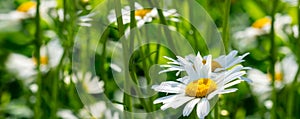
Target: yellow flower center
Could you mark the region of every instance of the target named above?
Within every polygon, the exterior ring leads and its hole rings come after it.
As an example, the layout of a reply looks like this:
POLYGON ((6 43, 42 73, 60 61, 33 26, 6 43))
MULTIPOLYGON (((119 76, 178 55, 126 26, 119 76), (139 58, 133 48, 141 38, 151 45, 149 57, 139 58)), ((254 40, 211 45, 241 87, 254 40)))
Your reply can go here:
POLYGON ((266 17, 259 19, 252 24, 252 27, 261 29, 262 28, 266 25, 271 24, 271 19, 267 17, 266 17))
MULTIPOLYGON (((277 81, 281 82, 283 80, 283 76, 281 72, 276 72, 275 75, 275 81, 277 81)), ((270 74, 268 74, 269 80, 272 81, 272 75, 270 74)))
POLYGON ((152 11, 150 10, 152 9, 143 9, 139 10, 136 10, 135 12, 135 16, 139 16, 143 18, 147 15, 145 14, 147 14, 152 11))
MULTIPOLYGON (((40 64, 43 65, 47 65, 48 63, 48 57, 44 56, 41 56, 40 59, 40 64)), ((37 62, 36 58, 33 58, 34 63, 37 64, 37 62)))
MULTIPOLYGON (((86 82, 83 81, 82 84, 83 90, 87 92, 89 91, 89 87, 87 83, 86 85, 86 82)), ((86 80, 85 78, 84 80, 86 80)))
MULTIPOLYGON (((222 68, 222 67, 218 62, 214 61, 212 61, 211 64, 211 70, 214 71, 216 71, 214 70, 218 68, 222 68)), ((206 60, 202 60, 202 63, 205 64, 206 64, 206 60)))
POLYGON ((32 1, 27 1, 29 2, 22 3, 17 9, 17 11, 22 12, 27 12, 32 8, 36 7, 36 3, 32 1))
POLYGON ((189 83, 186 87, 185 90, 186 95, 188 96, 195 97, 199 98, 204 97, 213 91, 214 91, 218 88, 217 87, 216 83, 212 80, 208 78, 201 78, 199 79, 189 83))

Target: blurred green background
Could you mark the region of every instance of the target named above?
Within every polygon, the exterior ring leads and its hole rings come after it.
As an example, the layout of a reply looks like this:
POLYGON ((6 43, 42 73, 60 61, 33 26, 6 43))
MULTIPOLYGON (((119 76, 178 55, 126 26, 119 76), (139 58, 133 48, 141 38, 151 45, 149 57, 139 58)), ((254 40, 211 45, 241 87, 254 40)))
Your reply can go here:
MULTIPOLYGON (((110 65, 111 57, 114 47, 121 45, 118 41, 122 36, 115 21, 109 25, 97 46, 95 60, 89 58, 89 52, 94 50, 86 47, 87 51, 81 51, 74 45, 77 32, 81 29, 88 29, 98 20, 108 20, 107 16, 103 16, 99 19, 95 19, 98 13, 92 10, 102 3, 107 4, 102 0, 40 0, 40 17, 36 17, 36 9, 37 1, 23 0, 0 0, 0 118, 93 118, 123 118, 121 110, 110 109, 110 104, 106 103, 97 110, 84 105, 76 92, 85 86, 78 89, 78 83, 85 83, 79 78, 95 79, 104 82, 104 90, 103 95, 122 109, 125 104, 122 101, 123 94, 113 79, 112 71, 116 71, 118 67, 110 65), (72 69, 73 63, 78 61, 71 58, 79 51, 85 60, 77 62, 93 62, 96 72, 90 77, 85 75, 80 77, 78 73, 72 69), (96 117, 91 110, 95 110, 100 114, 96 117)), ((251 79, 252 83, 242 83, 237 86, 239 91, 231 94, 219 96, 219 118, 247 119, 270 118, 285 118, 296 119, 300 118, 300 91, 299 66, 300 62, 299 15, 299 5, 297 0, 195 0, 205 9, 212 18, 224 41, 227 51, 237 50, 240 54, 249 53, 242 65, 252 68, 245 77, 251 79)), ((149 68, 154 64, 163 64, 167 62, 162 56, 175 56, 169 49, 152 44, 138 49, 131 58, 130 67, 131 73, 141 81, 140 77, 148 79, 149 68), (139 52, 146 52, 140 55, 139 52)), ((174 27, 176 32, 178 32, 188 40, 194 50, 200 52, 205 55, 209 54, 202 36, 186 20, 176 16, 170 18, 177 18, 180 22, 171 21, 166 15, 166 25, 174 27)), ((134 102, 133 111, 149 112, 143 104, 142 99, 131 97, 134 102)), ((158 16, 145 24, 162 23, 162 18, 158 16)), ((144 100, 151 105, 153 100, 165 94, 159 94, 144 100)), ((141 0, 121 0, 122 5, 127 5, 131 2, 146 2, 141 0)), ((167 6, 175 5, 172 0, 165 0, 160 2, 167 6)), ((191 6, 188 1, 182 1, 182 8, 187 9, 191 6)), ((175 73, 168 73, 168 80, 176 80, 175 73)), ((155 105, 151 111, 159 110, 160 105, 155 105)), ((186 10, 192 15, 199 12, 186 10)), ((107 15, 110 11, 97 11, 107 15)), ((124 27, 129 28, 132 23, 127 23, 124 27)), ((218 118, 211 114, 206 118, 218 118)), ((98 41, 94 35, 91 41, 98 41)), ((155 1, 149 0, 148 5, 155 1)), ((181 116, 180 118, 194 118, 181 116)), ((82 45, 90 46, 89 43, 82 45)), ((99 96, 95 93, 94 97, 99 96)))

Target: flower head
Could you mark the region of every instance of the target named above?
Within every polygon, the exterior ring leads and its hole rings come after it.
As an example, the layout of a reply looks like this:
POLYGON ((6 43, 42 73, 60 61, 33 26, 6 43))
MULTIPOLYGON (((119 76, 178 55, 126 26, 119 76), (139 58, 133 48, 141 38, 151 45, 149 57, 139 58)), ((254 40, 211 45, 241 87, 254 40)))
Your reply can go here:
MULTIPOLYGON (((143 8, 140 4, 136 3, 135 4, 135 18, 137 22, 137 27, 140 27, 144 25, 145 23, 150 22, 154 19, 159 17, 158 16, 157 9, 155 8, 143 8)), ((125 6, 121 11, 122 13, 123 23, 126 24, 130 23, 130 8, 129 6, 125 6)), ((173 17, 177 17, 178 15, 174 9, 170 9, 172 10, 163 10, 163 13, 166 18, 176 22, 179 20, 173 17)), ((108 16, 109 23, 116 23, 117 19, 116 18, 116 14, 114 10, 111 10, 109 15, 108 16)))
POLYGON ((155 104, 159 103, 163 103, 162 110, 169 108, 173 108, 175 109, 187 103, 183 110, 183 116, 188 116, 192 111, 197 104, 197 114, 199 118, 203 118, 208 115, 211 108, 209 101, 220 94, 224 94, 234 92, 238 89, 234 88, 226 89, 232 86, 238 84, 243 81, 241 78, 245 73, 243 70, 242 72, 243 66, 239 65, 225 71, 218 73, 218 75, 214 75, 212 71, 212 59, 210 54, 204 59, 198 54, 192 61, 191 63, 190 59, 184 59, 178 56, 178 60, 173 60, 176 65, 181 64, 176 68, 180 67, 180 71, 184 71, 188 74, 182 78, 178 78, 177 81, 169 81, 163 82, 159 85, 153 85, 152 87, 155 91, 168 93, 175 94, 173 95, 166 96, 155 100, 154 102, 155 104), (182 64, 178 63, 179 60, 182 64))
MULTIPOLYGON (((293 81, 297 71, 298 67, 298 66, 293 56, 291 55, 290 55, 286 57, 280 62, 276 62, 275 67, 275 78, 274 76, 275 82, 275 86, 278 90, 289 84, 293 81)), ((264 101, 270 96, 272 89, 272 88, 271 84, 273 79, 270 73, 264 73, 261 71, 257 69, 252 69, 248 71, 248 78, 252 80, 253 82, 251 85, 251 89, 252 89, 255 95, 259 96, 260 101, 264 101)))
POLYGON ((271 19, 269 17, 265 17, 260 19, 259 19, 255 21, 252 25, 253 28, 261 29, 265 27, 270 25, 271 23, 271 19))
MULTIPOLYGON (((265 35, 270 33, 271 27, 271 18, 268 16, 256 20, 250 27, 249 27, 244 30, 236 32, 233 37, 234 37, 235 40, 234 45, 240 49, 241 51, 251 49, 256 47, 257 43, 256 39, 260 36, 265 35)), ((284 28, 292 23, 292 18, 288 15, 283 15, 278 13, 278 14, 275 15, 274 28, 277 35, 284 40, 288 39, 287 35, 285 34, 283 30, 284 28)))
MULTIPOLYGON (((178 59, 176 60, 165 56, 165 58, 171 61, 166 65, 161 65, 162 67, 166 67, 167 69, 161 71, 160 73, 168 72, 173 71, 177 71, 177 73, 176 75, 178 76, 180 72, 186 71, 185 67, 184 67, 185 65, 190 63, 194 64, 196 63, 200 63, 203 65, 204 65, 208 62, 207 61, 208 56, 206 56, 202 57, 199 52, 197 55, 198 56, 193 55, 189 55, 184 58, 177 56, 178 59)), ((244 61, 244 60, 242 59, 250 53, 247 53, 241 56, 237 56, 238 52, 236 51, 231 51, 228 55, 224 55, 220 56, 217 58, 212 60, 210 66, 211 64, 211 69, 214 73, 230 69, 232 67, 244 61)))
POLYGON ((14 74, 19 78, 23 79, 27 79, 35 76, 37 73, 36 69, 38 60, 40 61, 40 67, 42 72, 46 72, 51 68, 52 68, 56 67, 59 63, 62 57, 64 51, 58 39, 54 39, 47 43, 47 45, 42 46, 40 50, 40 57, 39 59, 35 58, 35 57, 30 58, 26 56, 20 54, 16 54, 14 53, 10 55, 9 56, 6 63, 5 64, 8 71, 14 74))
POLYGON ((90 94, 99 94, 103 92, 104 90, 103 85, 104 87, 104 82, 99 80, 99 77, 91 75, 93 74, 89 72, 86 73, 80 72, 77 73, 75 73, 70 76, 67 76, 64 81, 65 81, 66 84, 69 84, 71 80, 75 83, 77 83, 81 84, 82 87, 84 91, 90 94))
POLYGON ((30 1, 26 2, 25 2, 20 5, 17 9, 17 11, 22 12, 27 12, 32 9, 36 8, 36 2, 30 1))
POLYGON ((91 27, 92 25, 91 21, 92 22, 93 22, 93 18, 91 17, 95 16, 95 13, 93 12, 90 13, 85 15, 79 15, 83 12, 81 11, 79 11, 78 14, 79 16, 78 21, 78 25, 84 27, 91 27))
MULTIPOLYGON (((21 3, 21 5, 17 7, 18 8, 8 13, 0 14, 0 20, 10 20, 17 21, 29 18, 35 17, 36 12, 36 8, 37 4, 35 1, 26 1, 28 2, 21 3)), ((40 13, 43 19, 44 18, 47 22, 51 22, 51 21, 47 13, 51 8, 55 8, 57 5, 56 0, 42 0, 39 9, 40 7, 40 13)))
POLYGON ((120 117, 119 118, 119 113, 115 111, 116 112, 114 112, 108 108, 105 102, 103 101, 98 101, 98 102, 90 104, 91 105, 87 105, 82 109, 80 110, 79 117, 82 118, 95 119, 93 118, 98 119, 100 118, 101 119, 103 118, 106 119, 119 119, 120 117))
POLYGON ((78 119, 71 110, 67 109, 62 109, 58 110, 58 111, 56 115, 61 118, 66 119, 78 119))

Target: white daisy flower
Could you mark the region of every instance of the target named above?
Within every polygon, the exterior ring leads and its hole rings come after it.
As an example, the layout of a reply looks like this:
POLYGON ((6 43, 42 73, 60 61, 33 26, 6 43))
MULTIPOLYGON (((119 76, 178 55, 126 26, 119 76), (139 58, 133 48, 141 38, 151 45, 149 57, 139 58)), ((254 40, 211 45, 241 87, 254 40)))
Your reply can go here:
POLYGON ((105 119, 119 119, 119 113, 117 112, 113 112, 110 110, 106 110, 105 113, 105 119))
POLYGON ((285 29, 286 32, 294 37, 294 38, 298 38, 299 30, 298 31, 298 26, 296 25, 289 27, 285 29))
POLYGON ((180 78, 176 80, 180 82, 173 81, 169 81, 163 82, 159 85, 151 86, 155 91, 167 93, 175 95, 166 96, 155 100, 153 104, 163 103, 162 110, 166 110, 168 108, 173 108, 175 109, 187 103, 183 110, 183 116, 188 116, 192 111, 197 104, 196 112, 199 118, 203 119, 207 116, 211 108, 210 101, 216 96, 220 94, 224 94, 234 92, 239 89, 233 88, 228 88, 234 85, 238 84, 243 81, 240 77, 247 73, 244 71, 240 71, 244 68, 241 66, 236 66, 229 70, 221 73, 218 76, 212 77, 211 73, 212 65, 212 60, 211 55, 207 56, 206 63, 202 63, 203 59, 198 54, 194 62, 192 63, 187 62, 184 66, 184 70, 186 71, 187 75, 184 79, 180 78))
MULTIPOLYGON (((235 45, 239 47, 237 48, 243 48, 239 50, 244 50, 251 49, 257 46, 257 42, 256 40, 258 36, 260 36, 265 35, 270 33, 271 25, 271 18, 268 16, 265 17, 260 19, 259 19, 254 22, 251 27, 246 28, 245 30, 236 32, 233 37, 234 37, 235 41, 235 45), (247 49, 242 49, 245 48, 247 49)), ((292 23, 292 18, 288 15, 282 15, 278 13, 278 14, 275 15, 275 19, 274 26, 276 34, 280 36, 283 40, 288 39, 288 38, 284 32, 283 29, 288 25, 292 23)))
MULTIPOLYGON (((91 17, 93 17, 97 14, 94 12, 92 12, 88 14, 82 15, 83 11, 81 10, 77 12, 78 19, 77 22, 78 25, 84 27, 90 27, 92 26, 91 22, 93 22, 93 18, 91 17)), ((60 9, 51 12, 52 16, 53 16, 57 17, 60 22, 63 22, 64 20, 64 11, 61 7, 60 9)), ((68 15, 66 18, 69 19, 68 15)))
POLYGON ((57 113, 56 115, 60 118, 65 119, 78 119, 73 113, 71 110, 67 109, 60 109, 57 113))
MULTIPOLYGON (((199 52, 198 52, 197 56, 191 55, 189 55, 184 58, 177 56, 178 59, 176 60, 166 56, 163 57, 165 58, 171 61, 172 62, 166 62, 169 64, 165 65, 161 65, 161 67, 163 67, 168 68, 159 72, 160 73, 161 73, 173 71, 177 71, 176 76, 178 76, 180 72, 185 71, 186 71, 185 66, 185 65, 190 63, 194 64, 197 62, 199 62, 197 58, 198 57, 202 62, 199 63, 205 64, 207 59, 207 56, 202 57, 199 52)), ((237 56, 238 52, 238 51, 233 50, 235 51, 231 51, 228 55, 223 55, 211 61, 212 65, 211 63, 212 72, 218 72, 222 71, 227 70, 232 67, 244 61, 243 58, 249 54, 250 53, 245 53, 245 54, 241 56, 237 56)))
POLYGON ((90 105, 86 105, 83 109, 80 110, 79 114, 80 118, 87 118, 91 119, 89 118, 104 119, 119 119, 119 113, 117 112, 113 112, 109 109, 107 107, 105 102, 103 101, 99 101, 90 105))
POLYGON ((95 13, 91 12, 93 13, 86 14, 88 15, 79 16, 78 21, 79 21, 78 24, 80 26, 87 27, 91 27, 92 26, 91 22, 93 21, 92 17, 95 16, 95 13))
MULTIPOLYGON (((8 13, 0 14, 0 20, 12 20, 16 21, 28 18, 35 17, 36 11, 36 2, 34 1, 28 1, 23 3, 17 8, 17 9, 8 13)), ((48 19, 49 19, 49 16, 47 15, 48 11, 52 8, 55 8, 57 5, 56 0, 42 0, 40 6, 40 12, 42 17, 48 19)))
MULTIPOLYGON (((292 83, 296 74, 298 68, 298 64, 296 62, 293 56, 290 55, 290 56, 285 57, 281 62, 277 62, 275 65, 275 87, 278 89, 280 89, 286 85, 292 83)), ((248 71, 248 78, 252 80, 253 82, 251 85, 254 94, 260 97, 260 101, 263 101, 267 99, 271 94, 272 89, 271 82, 272 84, 272 79, 270 74, 266 74, 261 71, 257 69, 252 69, 248 71)))
POLYGON ((282 0, 282 1, 291 5, 292 6, 297 6, 298 2, 298 0, 282 0))
POLYGON ((70 82, 70 78, 72 78, 71 80, 76 84, 76 83, 80 83, 82 86, 84 91, 90 94, 98 94, 103 92, 104 90, 104 82, 99 80, 99 77, 91 75, 93 74, 89 72, 85 73, 80 72, 75 74, 71 74, 73 75, 71 77, 69 76, 66 77, 64 81, 65 81, 66 84, 69 84, 70 82))
MULTIPOLYGON (((26 56, 20 54, 12 53, 14 54, 10 54, 5 64, 8 71, 14 74, 19 78, 24 79, 32 78, 33 77, 37 74, 36 67, 37 63, 37 59, 33 57, 34 58, 30 58, 26 56)), ((55 40, 51 40, 47 45, 41 47, 40 52, 40 67, 42 72, 46 72, 50 69, 48 68, 53 68, 57 66, 58 65, 63 54, 63 49, 58 40, 56 38, 55 40)))
MULTIPOLYGON (((135 18, 137 22, 137 26, 138 28, 144 25, 145 23, 150 22, 154 19, 157 18, 158 18, 158 13, 156 8, 143 8, 140 4, 136 3, 135 4, 135 18)), ((170 10, 163 10, 163 13, 166 18, 168 18, 173 21, 177 22, 180 21, 176 18, 175 17, 179 16, 176 12, 175 8, 170 10)), ((123 24, 126 24, 130 23, 130 8, 129 6, 125 6, 121 11, 122 16, 123 20, 123 24)), ((111 10, 109 15, 108 16, 109 23, 116 23, 117 19, 116 18, 116 14, 114 10, 111 10)))
POLYGON ((12 73, 17 75, 17 77, 21 78, 22 76, 25 80, 26 79, 36 74, 35 68, 35 64, 32 59, 20 54, 19 54, 14 53, 10 54, 5 64, 8 71, 12 73))
POLYGON ((82 109, 80 111, 80 117, 85 118, 97 118, 95 119, 103 118, 104 113, 106 109, 107 109, 106 104, 104 101, 100 101, 93 104, 89 105, 87 105, 82 109))

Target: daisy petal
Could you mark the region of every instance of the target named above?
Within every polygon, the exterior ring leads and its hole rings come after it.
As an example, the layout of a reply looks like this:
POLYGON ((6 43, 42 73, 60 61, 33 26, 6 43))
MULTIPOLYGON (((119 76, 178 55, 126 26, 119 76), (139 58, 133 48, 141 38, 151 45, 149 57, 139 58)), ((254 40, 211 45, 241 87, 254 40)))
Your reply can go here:
POLYGON ((183 76, 185 77, 179 78, 176 80, 179 81, 185 84, 187 84, 191 81, 190 80, 188 76, 183 76))
POLYGON ((164 103, 168 102, 172 100, 175 100, 173 99, 177 97, 180 95, 171 95, 163 97, 156 99, 153 103, 153 104, 164 103))
POLYGON ((198 103, 197 108, 197 114, 198 118, 202 119, 206 118, 204 117, 207 116, 210 110, 210 106, 209 102, 206 98, 202 98, 200 102, 198 103))
POLYGON ((193 65, 189 64, 187 64, 183 67, 185 67, 186 72, 190 78, 192 80, 190 81, 196 80, 200 77, 198 76, 199 74, 194 70, 193 65))
POLYGON ((225 94, 234 92, 238 90, 237 88, 230 88, 232 89, 227 89, 220 92, 218 93, 221 94, 225 94))
POLYGON ((211 99, 220 93, 220 90, 216 90, 212 92, 207 96, 208 101, 209 100, 211 99))
POLYGON ((187 104, 186 105, 184 108, 183 112, 183 116, 187 116, 190 115, 190 114, 193 110, 195 106, 200 100, 200 98, 197 98, 191 101, 187 104))
POLYGON ((244 71, 239 71, 241 72, 237 72, 230 75, 225 78, 224 81, 220 82, 224 84, 222 85, 229 83, 227 82, 231 82, 231 81, 236 79, 239 78, 245 74, 247 73, 244 71))
POLYGON ((168 100, 168 102, 167 102, 162 106, 161 107, 162 110, 166 110, 166 109, 171 107, 171 108, 175 109, 179 107, 185 103, 195 98, 193 97, 189 97, 182 95, 177 96, 179 97, 174 98, 174 100, 168 100))
POLYGON ((179 107, 189 101, 195 98, 196 97, 181 96, 183 97, 177 97, 176 100, 173 100, 177 102, 172 103, 171 107, 175 109, 179 107))
POLYGON ((227 84, 225 84, 223 88, 225 89, 234 85, 241 83, 241 82, 245 80, 236 80, 227 84))
POLYGON ((183 93, 185 90, 185 85, 182 84, 177 82, 171 81, 166 81, 168 82, 163 82, 159 85, 153 85, 152 88, 153 89, 156 91, 160 92, 173 93, 183 93))
POLYGON ((177 61, 169 57, 165 56, 163 56, 164 58, 170 60, 174 62, 178 62, 177 61))

